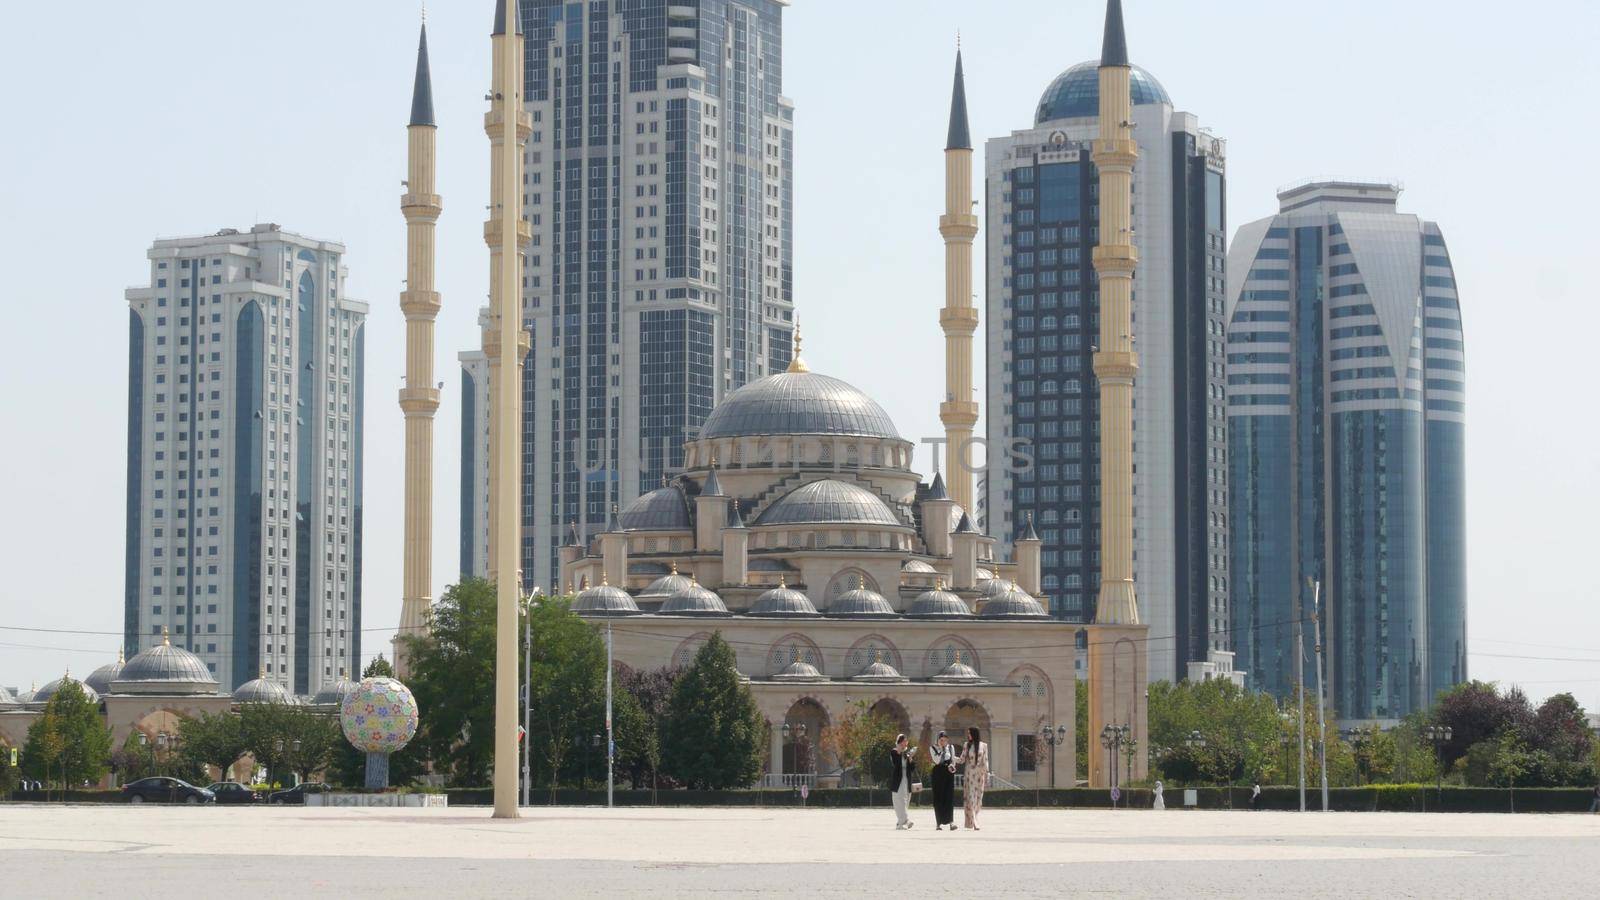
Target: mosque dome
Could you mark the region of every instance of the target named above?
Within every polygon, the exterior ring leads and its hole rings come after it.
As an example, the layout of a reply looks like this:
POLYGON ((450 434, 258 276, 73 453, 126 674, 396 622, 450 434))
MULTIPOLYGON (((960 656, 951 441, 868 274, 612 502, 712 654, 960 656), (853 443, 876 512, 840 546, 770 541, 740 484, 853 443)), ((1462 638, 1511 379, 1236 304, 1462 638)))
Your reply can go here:
POLYGON ((996 578, 991 578, 980 582, 978 588, 980 596, 984 599, 990 599, 1001 596, 1015 590, 1021 590, 1015 582, 1006 579, 996 578))
POLYGON ((759 526, 813 524, 844 524, 895 527, 903 524, 882 499, 870 490, 856 483, 830 479, 823 479, 805 484, 782 496, 762 513, 754 523, 759 526))
POLYGON ((6 706, 15 705, 20 702, 15 695, 10 692, 5 686, 0 685, 0 706, 6 706))
POLYGON ((749 610, 748 615, 760 617, 815 617, 820 615, 812 601, 802 592, 789 588, 780 580, 780 585, 761 594, 749 610))
POLYGON ((593 616, 617 616, 638 614, 640 610, 633 598, 623 589, 603 583, 585 589, 578 594, 572 606, 572 611, 580 615, 593 616))
POLYGON ((950 684, 976 684, 984 681, 981 675, 974 669, 963 662, 958 658, 930 679, 935 682, 950 684))
POLYGON ((958 596, 945 590, 941 587, 927 591, 919 595, 913 602, 907 613, 908 616, 916 618, 970 618, 972 614, 965 601, 958 596))
POLYGON ((357 687, 358 683, 350 680, 342 673, 337 680, 325 683, 311 699, 311 704, 315 706, 342 706, 349 694, 357 687))
POLYGON ((979 583, 980 587, 985 582, 994 579, 994 573, 990 570, 983 568, 978 568, 975 573, 975 580, 979 583))
POLYGON ((694 581, 691 577, 679 574, 674 564, 669 574, 655 580, 643 591, 638 595, 639 599, 650 600, 664 600, 679 592, 687 589, 693 585, 694 581))
POLYGON ((670 615, 699 616, 728 616, 730 613, 723 601, 717 594, 695 583, 691 583, 689 587, 679 591, 668 598, 659 609, 659 614, 670 615))
POLYGON ((96 669, 83 680, 84 685, 92 689, 97 693, 102 695, 109 692, 111 683, 118 678, 125 664, 120 650, 116 662, 107 663, 96 669))
POLYGON ((1017 587, 981 604, 979 617, 985 619, 1042 619, 1050 617, 1039 601, 1017 587))
POLYGON ((897 671, 887 660, 880 657, 876 658, 859 673, 853 677, 851 681, 871 683, 897 683, 908 682, 908 678, 897 671))
POLYGON ((913 559, 907 561, 902 567, 902 572, 908 574, 937 574, 937 570, 927 562, 921 560, 913 559))
POLYGON ((796 659, 782 670, 773 676, 773 680, 789 682, 821 682, 829 680, 816 667, 800 659, 796 659))
MULTIPOLYGON (((1055 78, 1041 96, 1036 113, 1036 125, 1057 120, 1099 116, 1099 60, 1091 60, 1074 65, 1055 78)), ((1170 97, 1162 85, 1146 70, 1138 66, 1131 66, 1130 87, 1134 106, 1161 103, 1172 105, 1170 97)))
POLYGON ((768 376, 749 383, 729 394, 708 416, 698 435, 702 439, 776 435, 840 435, 902 440, 892 421, 880 405, 856 388, 839 379, 807 371, 789 371, 768 376))
POLYGON ((258 678, 245 682, 234 690, 231 698, 237 703, 263 703, 292 704, 295 700, 288 690, 282 685, 266 678, 263 672, 258 678))
POLYGON ((692 529, 689 507, 685 495, 679 487, 668 485, 645 494, 632 501, 620 514, 619 524, 622 531, 679 531, 692 529))
POLYGON ((215 693, 219 684, 200 658, 184 648, 171 645, 170 640, 165 638, 161 644, 148 648, 129 659, 113 683, 113 689, 118 693, 135 692, 215 693))
POLYGON ((61 678, 52 681, 34 691, 28 701, 28 705, 43 706, 67 683, 78 683, 89 701, 96 704, 99 700, 99 695, 97 691, 67 674, 61 678))
POLYGON ((852 618, 885 618, 898 616, 887 599, 880 594, 865 587, 858 581, 857 587, 843 593, 830 604, 826 612, 829 617, 852 618))

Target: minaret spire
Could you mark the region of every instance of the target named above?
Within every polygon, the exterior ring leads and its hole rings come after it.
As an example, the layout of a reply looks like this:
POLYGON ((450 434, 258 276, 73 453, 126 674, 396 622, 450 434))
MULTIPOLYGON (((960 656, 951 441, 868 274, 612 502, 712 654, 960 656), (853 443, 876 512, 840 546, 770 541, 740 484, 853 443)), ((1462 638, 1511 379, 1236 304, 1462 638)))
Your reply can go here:
POLYGON ((946 482, 950 496, 964 511, 975 509, 970 444, 979 409, 973 395, 972 339, 978 320, 972 293, 972 245, 978 229, 972 194, 972 150, 968 126, 962 60, 958 48, 952 97, 950 125, 945 153, 945 214, 939 219, 939 230, 945 242, 945 303, 939 318, 945 336, 946 388, 939 414, 945 429, 946 482))
POLYGON ((437 192, 436 165, 437 129, 435 125, 425 19, 420 31, 412 107, 408 128, 408 158, 406 190, 400 201, 407 228, 407 280, 399 302, 406 321, 406 376, 398 401, 405 418, 402 579, 402 612, 392 651, 397 676, 404 678, 409 672, 409 648, 404 638, 428 634, 428 613, 431 607, 434 419, 441 397, 434 381, 435 322, 442 303, 435 287, 435 230, 443 205, 437 192))
POLYGON ((1129 66, 1129 62, 1121 0, 1108 0, 1105 22, 1101 61, 1101 66, 1129 66))

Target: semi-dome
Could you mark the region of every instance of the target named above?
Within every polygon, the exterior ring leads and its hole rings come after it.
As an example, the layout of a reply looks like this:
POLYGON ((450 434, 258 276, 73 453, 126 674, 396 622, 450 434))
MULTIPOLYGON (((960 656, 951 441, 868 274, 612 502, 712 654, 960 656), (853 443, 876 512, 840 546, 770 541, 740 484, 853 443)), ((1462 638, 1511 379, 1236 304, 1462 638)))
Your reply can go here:
POLYGON ((99 699, 99 693, 92 688, 74 678, 70 674, 66 674, 61 678, 52 681, 34 691, 27 703, 33 706, 43 706, 67 683, 77 683, 91 703, 97 703, 99 699))
POLYGON ((172 645, 165 636, 162 643, 148 648, 129 659, 112 686, 115 693, 142 692, 215 693, 218 683, 200 658, 186 649, 172 645))
POLYGON ((668 485, 645 494, 632 501, 620 514, 619 524, 622 531, 679 531, 692 529, 689 507, 683 491, 679 487, 668 485))
POLYGON ((899 683, 908 682, 908 678, 900 673, 885 659, 881 657, 876 658, 859 673, 853 677, 851 681, 871 683, 899 683))
POLYGON ((681 591, 693 586, 694 582, 691 577, 679 574, 674 563, 669 574, 657 579, 639 594, 639 599, 650 600, 664 600, 681 591))
POLYGON ((985 619, 1048 619, 1048 614, 1038 600, 1019 589, 1013 589, 982 604, 978 617, 985 619))
POLYGON ((659 609, 659 613, 667 615, 702 616, 726 616, 731 615, 722 599, 715 593, 696 583, 692 583, 689 587, 674 594, 665 601, 659 609))
POLYGON ((633 598, 623 589, 609 585, 603 581, 600 585, 587 588, 578 594, 572 606, 572 611, 580 615, 593 616, 615 616, 640 614, 640 610, 633 598))
POLYGON ((965 663, 958 657, 930 679, 934 682, 952 684, 975 684, 985 681, 978 672, 970 666, 965 663))
POLYGON ((859 580, 857 587, 841 594, 828 606, 827 613, 828 617, 869 618, 882 618, 893 617, 897 615, 889 601, 880 594, 867 588, 859 580))
POLYGON ((908 611, 908 616, 919 618, 969 618, 972 614, 965 601, 957 595, 947 591, 940 585, 934 589, 922 593, 913 602, 908 611))
POLYGON ((823 479, 805 484, 782 496, 759 516, 755 524, 759 526, 811 524, 843 524, 894 527, 902 524, 896 515, 880 497, 859 484, 832 479, 823 479))
POLYGON ((779 586, 762 593, 749 610, 748 615, 760 617, 816 617, 820 615, 812 601, 803 593, 788 587, 781 578, 779 586))
POLYGON ((902 572, 909 574, 937 574, 937 570, 927 562, 921 560, 913 559, 907 561, 902 567, 902 572))
POLYGON ((357 687, 358 683, 350 680, 342 673, 337 680, 324 683, 317 693, 311 698, 311 704, 315 706, 336 706, 341 707, 349 694, 357 687))
POLYGON ((233 691, 232 698, 236 703, 259 703, 292 704, 294 699, 291 693, 282 685, 267 678, 263 672, 255 679, 245 682, 233 691))
POLYGON ((788 682, 820 682, 828 680, 816 667, 800 659, 796 659, 779 672, 772 676, 774 680, 788 682))
POLYGON ((84 685, 91 688, 99 694, 108 693, 112 682, 118 678, 125 664, 123 653, 119 650, 118 657, 116 661, 103 665, 91 672, 83 681, 84 685))
MULTIPOLYGON (((1093 60, 1074 65, 1055 78, 1041 96, 1036 112, 1036 124, 1065 119, 1099 116, 1099 60, 1093 60)), ((1162 86, 1149 72, 1138 66, 1131 66, 1130 87, 1134 106, 1156 103, 1172 104, 1170 97, 1162 86)))
POLYGON ((712 410, 698 434, 701 439, 767 435, 845 435, 901 440, 892 421, 880 405, 856 388, 839 379, 807 371, 790 371, 761 378, 734 391, 712 410))

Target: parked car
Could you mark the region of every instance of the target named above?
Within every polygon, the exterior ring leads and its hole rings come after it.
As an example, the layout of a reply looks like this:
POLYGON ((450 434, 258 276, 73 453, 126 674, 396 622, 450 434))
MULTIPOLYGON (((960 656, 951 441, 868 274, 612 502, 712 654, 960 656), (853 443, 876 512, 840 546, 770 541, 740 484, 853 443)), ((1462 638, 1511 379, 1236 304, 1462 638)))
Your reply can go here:
POLYGON ((307 782, 288 789, 274 792, 269 795, 269 804, 274 805, 304 805, 306 794, 318 794, 328 791, 328 786, 322 783, 307 782))
POLYGON ((205 788, 215 795, 215 802, 219 804, 252 804, 260 802, 261 798, 260 794, 242 783, 228 781, 214 783, 205 788))
POLYGON ((162 776, 155 776, 142 779, 126 784, 122 787, 122 794, 130 804, 155 803, 184 803, 190 805, 215 802, 216 796, 208 789, 198 787, 180 779, 162 776))

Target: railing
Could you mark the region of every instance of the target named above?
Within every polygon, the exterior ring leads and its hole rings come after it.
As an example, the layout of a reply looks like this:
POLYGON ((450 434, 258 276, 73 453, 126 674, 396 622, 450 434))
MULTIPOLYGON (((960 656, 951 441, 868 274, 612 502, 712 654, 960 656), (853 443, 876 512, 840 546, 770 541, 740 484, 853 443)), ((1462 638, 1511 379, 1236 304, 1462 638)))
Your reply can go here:
POLYGON ((814 774, 790 773, 774 774, 768 773, 763 775, 759 787, 766 788, 797 789, 803 786, 815 789, 818 775, 814 774))
MULTIPOLYGON (((1025 789, 1020 785, 992 773, 989 773, 985 789, 1003 789, 1020 790, 1025 789)), ((954 788, 960 790, 964 787, 965 773, 958 773, 955 777, 954 788)))

